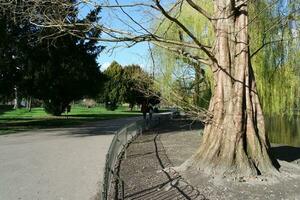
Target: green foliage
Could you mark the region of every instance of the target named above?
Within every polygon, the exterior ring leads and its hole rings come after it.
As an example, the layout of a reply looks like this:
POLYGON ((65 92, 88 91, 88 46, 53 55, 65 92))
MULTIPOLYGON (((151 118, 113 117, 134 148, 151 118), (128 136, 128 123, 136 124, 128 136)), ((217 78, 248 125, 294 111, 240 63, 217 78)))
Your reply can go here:
MULTIPOLYGON (((160 66, 161 74, 157 79, 157 82, 162 93, 162 95, 169 104, 188 109, 188 104, 193 107, 193 106, 207 108, 211 95, 211 90, 210 85, 211 79, 209 75, 209 68, 197 62, 188 59, 182 55, 178 55, 160 47, 154 49, 157 66, 160 66), (201 68, 201 74, 199 77, 199 70, 201 68)), ((207 19, 201 15, 185 2, 184 2, 179 11, 175 11, 171 14, 180 21, 203 43, 212 46, 214 34, 213 28, 207 19)), ((152 25, 158 29, 158 34, 167 39, 171 40, 189 42, 190 40, 189 36, 183 32, 180 28, 173 23, 167 20, 162 23, 152 25)), ((212 1, 204 0, 196 2, 203 7, 209 12, 212 12, 212 1)), ((183 50, 203 58, 207 58, 206 55, 197 49, 189 48, 184 48, 183 50)), ((173 46, 167 44, 165 46, 173 46)))
POLYGON ((264 44, 270 42, 270 44, 263 47, 261 51, 253 57, 252 62, 257 81, 257 87, 260 95, 264 113, 270 116, 273 115, 283 115, 292 116, 300 102, 300 95, 299 91, 300 83, 299 72, 300 53, 299 38, 292 39, 299 24, 299 20, 289 19, 288 14, 292 12, 293 2, 289 2, 286 6, 283 1, 279 1, 271 7, 273 9, 267 9, 263 12, 258 13, 257 8, 266 8, 271 5, 266 1, 254 1, 250 8, 250 16, 255 17, 250 27, 251 51, 254 52, 264 44))
POLYGON ((103 79, 96 61, 96 54, 89 54, 89 50, 83 42, 78 44, 78 39, 68 36, 58 39, 58 43, 56 47, 47 47, 42 44, 37 51, 32 51, 34 57, 32 64, 31 72, 22 86, 30 85, 34 92, 27 92, 32 96, 44 100, 46 110, 54 115, 58 115, 64 111, 66 107, 71 101, 80 99, 85 96, 91 97, 96 95, 100 90, 103 79), (36 56, 40 56, 38 60, 36 56))
MULTIPOLYGON (((295 1, 277 1, 272 4, 268 1, 265 0, 261 1, 250 1, 249 5, 249 15, 250 49, 252 53, 263 46, 262 50, 257 53, 252 59, 259 94, 262 104, 264 113, 271 115, 285 115, 292 116, 296 110, 299 110, 300 98, 300 73, 299 62, 300 64, 299 16, 295 15, 299 9, 299 0, 295 1)), ((207 66, 199 65, 205 72, 204 79, 201 79, 202 82, 197 81, 197 67, 198 63, 194 63, 188 60, 183 56, 177 55, 163 48, 157 47, 154 50, 157 63, 157 66, 161 66, 161 76, 158 80, 162 93, 166 100, 171 104, 175 104, 180 107, 186 107, 187 102, 200 107, 207 108, 212 92, 212 73, 207 66), (197 84, 191 84, 199 82, 201 90, 197 84)), ((213 29, 205 18, 184 2, 179 11, 175 9, 171 14, 184 24, 202 43, 213 47, 214 38, 213 29)), ((172 40, 189 42, 190 38, 180 30, 180 28, 170 21, 166 20, 162 23, 153 25, 161 36, 167 39, 172 40)), ((213 9, 212 1, 201 0, 196 2, 203 7, 211 14, 213 9)), ((184 48, 185 52, 190 52, 199 56, 199 57, 206 58, 199 50, 191 48, 184 48)), ((172 46, 169 43, 165 46, 172 46)))
MULTIPOLYGON (((13 98, 14 89, 22 79, 22 75, 24 71, 24 60, 26 57, 26 47, 29 40, 27 36, 29 34, 30 26, 28 23, 23 23, 22 27, 14 24, 12 20, 6 14, 0 13, 0 38, 1 36, 0 45, 0 97, 6 97, 9 99, 13 98)), ((33 34, 32 39, 36 37, 33 34)))
POLYGON ((106 108, 109 110, 114 110, 117 108, 118 104, 122 102, 124 98, 125 88, 123 83, 122 85, 122 81, 123 71, 122 66, 115 61, 111 63, 111 64, 104 72, 107 78, 107 80, 104 85, 104 91, 100 101, 105 102, 106 108))
POLYGON ((153 82, 149 75, 145 72, 142 69, 139 65, 130 65, 123 67, 115 61, 103 72, 107 78, 104 87, 104 91, 102 95, 100 95, 100 101, 105 103, 108 110, 113 110, 117 108, 118 104, 124 102, 129 103, 131 109, 137 104, 141 104, 145 101, 151 101, 154 105, 160 102, 154 97, 157 95, 153 89, 153 82))
MULTIPOLYGON (((65 35, 55 38, 55 40, 42 39, 57 32, 54 28, 43 29, 31 25, 29 21, 24 20, 16 22, 7 18, 7 15, 0 15, 0 34, 7 40, 0 42, 0 51, 1 55, 4 59, 0 59, 0 94, 7 96, 12 96, 13 88, 17 87, 21 97, 25 97, 29 96, 43 100, 46 111, 54 115, 60 115, 71 101, 79 99, 86 96, 94 96, 99 92, 103 77, 96 62, 96 58, 103 48, 94 40, 81 39, 70 35, 65 35)), ((99 19, 98 15, 101 9, 97 8, 89 13, 84 19, 80 19, 74 14, 67 16, 69 23, 82 22, 87 21, 91 24, 99 19)), ((87 35, 91 37, 99 37, 100 33, 98 29, 90 29, 82 34, 83 39, 87 35)), ((55 12, 55 8, 47 11, 51 12, 55 12)), ((56 13, 53 17, 62 17, 56 13)), ((76 8, 71 6, 70 9, 76 8)))
POLYGON ((126 91, 124 95, 124 102, 129 103, 131 110, 135 104, 141 104, 146 101, 150 101, 154 105, 158 103, 153 101, 155 101, 152 93, 156 93, 154 91, 150 91, 154 88, 152 88, 153 82, 152 80, 147 73, 142 70, 140 66, 136 65, 130 65, 124 67, 123 82, 126 89, 126 91))

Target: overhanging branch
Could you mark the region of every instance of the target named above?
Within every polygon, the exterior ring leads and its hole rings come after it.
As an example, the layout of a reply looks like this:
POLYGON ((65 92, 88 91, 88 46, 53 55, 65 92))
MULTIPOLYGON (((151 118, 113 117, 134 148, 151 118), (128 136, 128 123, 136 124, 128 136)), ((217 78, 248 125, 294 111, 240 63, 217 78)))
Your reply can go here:
POLYGON ((265 42, 257 49, 251 54, 250 58, 254 57, 256 54, 260 52, 260 50, 261 50, 266 46, 272 44, 281 42, 285 42, 290 41, 295 39, 300 38, 300 37, 292 37, 287 39, 272 40, 274 41, 265 42))
POLYGON ((182 56, 190 60, 191 62, 199 64, 200 63, 210 66, 211 64, 211 62, 209 62, 209 59, 200 58, 199 56, 196 56, 186 51, 185 51, 181 48, 175 48, 163 45, 159 43, 154 42, 155 45, 159 47, 167 50, 177 54, 177 55, 182 56))
POLYGON ((192 39, 200 48, 213 62, 217 62, 216 59, 210 50, 207 49, 195 36, 192 32, 177 19, 173 17, 168 13, 166 11, 161 5, 159 0, 155 0, 156 4, 156 5, 164 16, 168 19, 176 24, 192 39))

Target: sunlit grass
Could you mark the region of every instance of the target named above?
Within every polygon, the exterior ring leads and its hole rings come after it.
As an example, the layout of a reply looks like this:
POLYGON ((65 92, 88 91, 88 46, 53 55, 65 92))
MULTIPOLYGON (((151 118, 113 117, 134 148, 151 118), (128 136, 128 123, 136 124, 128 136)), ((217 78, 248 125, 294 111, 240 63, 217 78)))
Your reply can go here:
POLYGON ((33 108, 30 112, 26 109, 22 108, 14 110, 13 109, 9 110, 0 111, 0 135, 14 133, 27 130, 45 128, 61 127, 79 125, 86 122, 101 120, 120 118, 140 115, 140 113, 136 111, 128 111, 128 107, 120 107, 114 111, 110 111, 106 110, 103 106, 100 106, 89 108, 77 105, 71 107, 71 113, 63 113, 62 116, 52 116, 46 113, 43 108, 33 108))

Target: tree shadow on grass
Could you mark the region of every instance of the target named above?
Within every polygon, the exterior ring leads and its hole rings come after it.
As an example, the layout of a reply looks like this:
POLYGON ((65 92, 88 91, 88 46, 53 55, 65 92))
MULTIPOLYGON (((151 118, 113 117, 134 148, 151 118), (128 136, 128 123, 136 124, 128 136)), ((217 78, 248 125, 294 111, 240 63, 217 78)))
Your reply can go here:
POLYGON ((30 118, 12 118, 14 119, 10 119, 0 120, 0 127, 3 126, 17 126, 15 127, 22 126, 29 126, 44 127, 46 128, 49 127, 57 126, 72 125, 76 124, 80 122, 90 121, 86 119, 72 119, 60 118, 62 119, 54 118, 36 118, 38 119, 30 118))
POLYGON ((272 147, 271 149, 271 152, 276 159, 285 161, 290 162, 292 162, 296 160, 300 159, 300 147, 286 146, 280 146, 276 147, 272 147))
POLYGON ((39 118, 31 117, 4 117, 0 118, 0 135, 4 135, 9 134, 38 129, 67 128, 75 128, 79 130, 77 131, 73 130, 74 134, 86 136, 89 135, 93 135, 102 134, 102 131, 98 131, 101 127, 105 133, 112 134, 111 128, 115 131, 115 129, 120 128, 118 124, 112 123, 107 123, 98 127, 93 127, 96 125, 89 123, 93 123, 99 121, 135 117, 139 115, 131 114, 82 114, 80 115, 70 115, 68 116, 64 115, 57 117, 43 117, 39 118))
POLYGON ((123 112, 125 113, 115 114, 114 113, 108 114, 80 114, 62 115, 62 117, 68 117, 73 118, 71 117, 78 118, 90 118, 107 119, 111 119, 125 117, 132 117, 139 116, 139 114, 137 113, 131 113, 127 112, 129 113, 123 112))
POLYGON ((11 119, 1 119, 0 122, 0 135, 4 135, 9 134, 38 129, 57 128, 64 127, 68 127, 80 124, 88 121, 89 120, 76 119, 70 120, 66 119, 46 118, 42 118, 36 119, 32 118, 30 119, 18 118, 15 118, 11 119))
MULTIPOLYGON (((1 119, 0 122, 0 135, 4 135, 8 134, 17 133, 25 131, 40 129, 44 129, 63 128, 67 128, 76 127, 89 122, 94 122, 102 119, 97 118, 84 118, 80 119, 80 118, 75 119, 59 118, 36 118, 38 119, 30 118, 15 118, 11 119, 1 119)), ((88 128, 84 129, 86 130, 81 130, 81 132, 85 132, 88 131, 88 128)), ((50 132, 50 129, 46 131, 50 132)))
POLYGON ((13 110, 13 106, 11 105, 0 105, 0 115, 6 112, 13 110))

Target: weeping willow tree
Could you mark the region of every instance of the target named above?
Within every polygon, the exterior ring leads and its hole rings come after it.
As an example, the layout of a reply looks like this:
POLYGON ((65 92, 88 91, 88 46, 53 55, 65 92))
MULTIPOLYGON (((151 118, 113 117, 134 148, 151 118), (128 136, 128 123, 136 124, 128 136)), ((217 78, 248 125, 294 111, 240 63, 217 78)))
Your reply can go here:
MULTIPOLYGON (((159 76, 156 81, 158 86, 162 92, 162 96, 167 103, 178 107, 184 110, 188 114, 199 119, 205 119, 207 114, 206 110, 208 107, 212 92, 212 74, 210 68, 201 62, 198 62, 197 59, 190 58, 182 54, 174 54, 174 52, 170 52, 167 48, 159 46, 154 46, 154 53, 156 62, 159 67, 158 72, 159 76)), ((184 3, 181 7, 177 17, 180 20, 192 31, 196 33, 196 37, 200 38, 201 41, 209 45, 213 45, 214 32, 211 24, 202 16, 197 14, 197 11, 192 8, 188 4, 184 3)), ((187 39, 187 35, 183 34, 179 26, 169 21, 165 21, 164 23, 155 23, 154 26, 158 29, 158 33, 169 39, 182 41, 187 39)), ((196 49, 190 49, 188 50, 199 57, 203 57, 204 53, 196 49)), ((209 11, 213 10, 212 2, 206 0, 205 8, 209 11)), ((186 48, 182 48, 182 50, 186 50, 186 48)))
MULTIPOLYGON (((195 32, 200 41, 213 46, 218 64, 209 68, 203 67, 203 61, 197 62, 197 59, 190 58, 186 61, 188 55, 178 56, 171 54, 162 47, 158 50, 159 60, 164 69, 162 70, 168 75, 162 81, 171 83, 174 77, 170 74, 176 67, 186 68, 186 65, 192 66, 195 72, 194 81, 197 77, 198 68, 212 70, 214 76, 206 77, 212 79, 212 88, 213 95, 206 116, 212 113, 211 121, 205 126, 203 141, 197 153, 177 169, 184 169, 195 166, 208 172, 217 171, 223 174, 263 174, 276 171, 278 164, 275 160, 271 158, 269 150, 270 146, 264 129, 263 106, 265 113, 291 114, 298 100, 298 93, 299 79, 296 67, 295 57, 299 51, 296 40, 286 41, 282 38, 292 38, 291 29, 296 28, 287 26, 281 20, 287 17, 276 12, 282 2, 278 1, 273 10, 268 1, 254 1, 248 4, 247 8, 240 10, 235 13, 227 9, 230 3, 223 1, 216 3, 204 1, 198 1, 202 8, 206 6, 205 10, 215 9, 215 13, 221 12, 217 16, 223 18, 211 27, 205 18, 195 14, 193 9, 187 4, 182 5, 180 14, 177 18, 195 32), (220 36, 216 41, 211 38, 220 36), (265 12, 256 8, 264 8, 265 12), (259 78, 255 81, 255 74, 259 78), (259 100, 262 99, 262 108, 259 100), (248 19, 248 13, 252 17, 248 19), (250 44, 249 38, 253 39, 250 44), (277 23, 273 23, 277 18, 277 23), (215 44, 210 44, 212 40, 215 44), (257 96, 260 91, 261 95, 257 96), (251 60, 253 58, 253 66, 251 60)), ((167 22, 162 25, 162 33, 166 39, 174 39, 185 40, 181 32, 181 28, 172 22, 167 22)), ((185 97, 181 97, 179 104, 181 108, 196 110, 195 107, 181 106, 187 102, 185 97)), ((175 94, 188 95, 188 93, 181 92, 182 88, 170 88, 171 92, 176 89, 175 94)), ((193 52, 193 54, 203 58, 203 52, 193 52)), ((202 108, 197 110, 203 113, 202 108)))
POLYGON ((158 76, 156 78, 156 88, 162 93, 161 98, 165 104, 170 106, 174 106, 181 109, 185 111, 185 113, 191 117, 195 117, 198 119, 206 119, 207 110, 211 96, 211 72, 206 66, 204 70, 201 65, 187 61, 185 58, 171 54, 163 49, 156 48, 155 51, 157 66, 161 67, 157 72, 158 76))
MULTIPOLYGON (((291 8, 296 9, 297 2, 291 2, 287 5, 283 5, 285 1, 276 1, 270 6, 268 1, 254 1, 249 4, 250 22, 249 34, 252 41, 250 46, 252 54, 251 57, 257 83, 257 87, 261 101, 263 112, 269 116, 278 115, 283 115, 292 116, 299 110, 298 106, 300 102, 300 69, 299 65, 300 61, 300 51, 299 47, 300 41, 296 34, 297 23, 299 23, 299 19, 293 18, 286 20, 284 14, 284 10, 291 8), (269 8, 262 11, 256 8, 269 8), (291 40, 286 40, 283 38, 295 38, 291 40)), ((179 56, 163 48, 155 46, 156 58, 162 72, 158 84, 164 87, 164 95, 169 102, 176 103, 179 107, 188 111, 199 106, 207 109, 207 103, 211 97, 209 89, 213 80, 211 74, 210 68, 203 66, 203 64, 188 60, 183 56, 179 56), (178 80, 175 87, 173 87, 174 80, 179 79, 183 80, 186 79, 184 72, 193 70, 190 80, 185 80, 194 82, 193 87, 181 87, 180 90, 191 90, 193 92, 177 93, 178 85, 178 80), (190 99, 187 104, 187 98, 190 99), (184 96, 179 94, 186 94, 184 96)), ((183 3, 182 9, 178 18, 183 21, 194 31, 199 34, 196 35, 207 43, 210 44, 214 35, 213 28, 209 25, 205 19, 200 16, 189 6, 183 3)), ((174 39, 182 37, 179 26, 168 21, 161 25, 162 29, 161 32, 166 38, 174 39)), ((211 10, 213 6, 211 1, 205 4, 207 10, 211 10)), ((200 56, 204 56, 199 52, 193 52, 200 56)), ((204 111, 200 108, 198 111, 204 111)), ((196 112, 190 112, 195 114, 196 112)))
POLYGON ((252 62, 254 67, 254 71, 257 79, 257 87, 260 95, 264 113, 269 116, 280 115, 293 116, 299 105, 300 95, 299 91, 300 85, 300 75, 299 71, 300 63, 300 48, 299 31, 299 18, 294 17, 289 10, 294 10, 291 12, 297 12, 298 8, 294 6, 300 5, 299 1, 276 1, 276 4, 271 5, 271 9, 267 9, 261 13, 256 12, 258 8, 268 7, 268 1, 255 1, 250 7, 250 12, 253 13, 251 21, 253 21, 250 27, 250 38, 255 41, 251 43, 251 49, 253 53, 252 58, 252 62))

